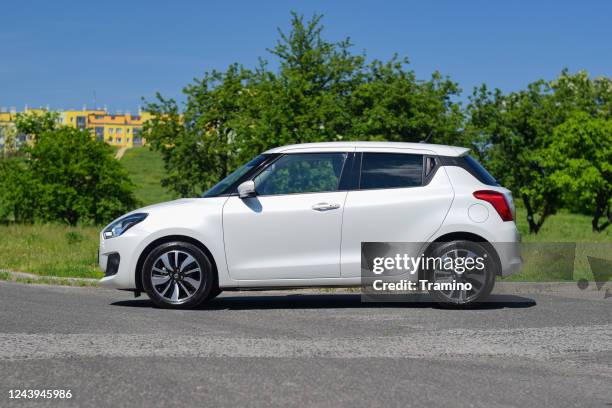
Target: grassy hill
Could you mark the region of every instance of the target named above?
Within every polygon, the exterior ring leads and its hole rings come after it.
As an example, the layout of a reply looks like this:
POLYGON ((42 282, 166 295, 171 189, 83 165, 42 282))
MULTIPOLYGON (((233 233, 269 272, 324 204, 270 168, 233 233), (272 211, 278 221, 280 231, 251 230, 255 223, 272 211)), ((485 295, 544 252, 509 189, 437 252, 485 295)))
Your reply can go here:
POLYGON ((152 151, 145 147, 129 148, 120 160, 121 164, 129 171, 132 182, 136 185, 135 194, 137 198, 143 206, 147 205, 171 200, 176 197, 161 186, 160 181, 164 174, 163 162, 159 153, 152 151))

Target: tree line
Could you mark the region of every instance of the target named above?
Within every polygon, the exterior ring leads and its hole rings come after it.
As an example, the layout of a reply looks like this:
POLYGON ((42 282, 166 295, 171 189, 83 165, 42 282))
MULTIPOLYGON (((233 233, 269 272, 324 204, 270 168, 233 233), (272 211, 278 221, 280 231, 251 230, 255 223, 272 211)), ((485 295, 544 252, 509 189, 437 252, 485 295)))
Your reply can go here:
MULTIPOLYGON (((166 173, 161 184, 181 196, 197 196, 254 156, 272 147, 294 143, 361 140, 415 142, 427 139, 431 142, 465 146, 491 171, 501 184, 511 189, 526 210, 530 232, 537 233, 547 218, 562 208, 591 215, 593 231, 601 231, 610 225, 612 194, 612 79, 608 77, 592 78, 584 71, 574 73, 564 70, 553 80, 538 80, 519 91, 506 93, 481 85, 462 103, 460 85, 436 71, 427 79, 418 79, 408 60, 395 55, 388 60, 368 60, 366 53, 354 53, 349 39, 335 42, 324 39, 321 15, 307 19, 293 12, 289 32, 280 31, 275 45, 268 50, 272 62, 263 59, 252 69, 236 63, 223 70, 211 70, 184 87, 185 103, 158 94, 154 100, 146 101, 146 109, 154 115, 144 128, 148 145, 162 154, 166 173)), ((117 211, 135 205, 127 177, 119 188, 106 179, 106 183, 83 182, 91 187, 85 194, 105 201, 101 208, 117 211), (96 190, 95 185, 111 186, 115 194, 106 199, 96 190)), ((48 216, 47 210, 56 215, 64 200, 77 200, 70 195, 58 195, 57 203, 43 206, 38 217, 61 217, 71 222, 76 218, 65 214, 48 216)), ((88 208, 77 219, 98 221, 110 214, 84 199, 88 204, 79 204, 79 208, 88 208)), ((115 180, 122 170, 114 164, 111 170, 101 170, 100 178, 110 173, 115 180)), ((49 182, 49 177, 26 172, 34 179, 49 182)), ((38 157, 31 151, 29 160, 38 157)), ((0 176, 0 199, 3 193, 0 176)), ((74 132, 63 129, 52 132, 74 132)))
POLYGON ((187 100, 183 106, 158 94, 156 100, 147 104, 147 109, 157 115, 146 127, 148 143, 164 157, 167 174, 161 183, 182 196, 193 196, 205 190, 251 157, 271 147, 293 143, 351 140, 376 140, 418 142, 430 136, 431 142, 467 146, 488 167, 501 184, 513 190, 526 209, 530 232, 537 233, 546 219, 560 208, 591 214, 593 231, 604 230, 611 223, 611 147, 612 80, 608 76, 592 79, 583 71, 573 74, 564 69, 554 81, 534 81, 524 90, 503 94, 499 89, 491 90, 483 85, 472 92, 466 104, 460 103, 460 89, 457 83, 435 71, 428 80, 419 80, 405 59, 394 56, 387 61, 367 61, 366 55, 353 53, 349 39, 338 42, 327 41, 322 34, 321 15, 307 21, 293 13, 290 32, 279 31, 279 40, 269 51, 279 68, 273 70, 263 58, 257 67, 249 69, 239 64, 230 65, 225 71, 210 71, 183 88, 187 100))

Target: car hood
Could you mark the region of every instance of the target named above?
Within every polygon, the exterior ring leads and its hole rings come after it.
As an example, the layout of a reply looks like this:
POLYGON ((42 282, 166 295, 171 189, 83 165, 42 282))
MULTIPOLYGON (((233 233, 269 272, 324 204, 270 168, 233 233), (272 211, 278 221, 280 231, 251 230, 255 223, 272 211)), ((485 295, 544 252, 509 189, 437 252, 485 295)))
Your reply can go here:
POLYGON ((148 212, 163 210, 169 209, 191 204, 196 204, 203 199, 197 198, 184 198, 171 201, 154 204, 144 207, 138 209, 131 212, 131 213, 148 212))
POLYGON ((123 217, 137 213, 146 213, 162 217, 171 216, 179 212, 183 215, 190 214, 209 214, 220 213, 224 204, 228 197, 213 197, 209 198, 184 198, 166 202, 159 203, 136 209, 119 217, 108 224, 105 228, 123 217))

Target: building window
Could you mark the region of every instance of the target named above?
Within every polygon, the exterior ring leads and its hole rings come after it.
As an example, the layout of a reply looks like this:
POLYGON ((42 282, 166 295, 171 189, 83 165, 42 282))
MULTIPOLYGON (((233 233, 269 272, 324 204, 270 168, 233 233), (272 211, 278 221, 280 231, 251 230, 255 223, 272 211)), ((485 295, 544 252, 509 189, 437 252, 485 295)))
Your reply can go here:
POLYGON ((116 130, 116 134, 122 134, 122 130, 121 128, 117 128, 116 130))
POLYGON ((112 143, 113 141, 113 137, 109 137, 108 140, 109 143, 112 143))
POLYGON ((130 137, 126 138, 126 142, 129 143, 130 142, 130 138, 128 138, 130 137))
POLYGON ((117 138, 117 143, 121 143, 122 142, 122 138, 120 137, 117 138))
POLYGON ((127 128, 126 131, 129 135, 130 132, 130 128, 127 128))
POLYGON ((84 129, 86 126, 86 117, 84 116, 77 116, 77 127, 81 129, 84 129))
POLYGON ((114 129, 113 128, 109 128, 108 131, 109 134, 113 134, 114 133, 114 129))
POLYGON ((133 131, 133 144, 136 145, 142 145, 142 143, 141 128, 134 128, 133 131))
POLYGON ((104 129, 103 127, 97 126, 99 127, 95 127, 95 132, 96 140, 101 141, 103 141, 104 129))

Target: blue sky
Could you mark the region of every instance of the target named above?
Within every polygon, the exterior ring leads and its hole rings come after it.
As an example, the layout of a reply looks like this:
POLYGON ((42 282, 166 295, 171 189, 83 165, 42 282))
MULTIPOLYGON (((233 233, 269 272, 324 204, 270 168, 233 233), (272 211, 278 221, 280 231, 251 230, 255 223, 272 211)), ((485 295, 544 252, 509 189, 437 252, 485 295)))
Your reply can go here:
POLYGON ((394 53, 408 57, 419 78, 427 78, 436 69, 458 82, 466 94, 480 82, 507 91, 516 90, 539 78, 552 79, 565 66, 571 70, 586 69, 594 76, 612 75, 612 1, 606 1, 356 1, 233 1, 214 2, 200 1, 146 2, 106 0, 99 2, 40 1, 34 2, 7 0, 0 7, 0 107, 45 106, 67 109, 93 105, 94 91, 99 106, 107 105, 110 110, 136 110, 142 97, 151 98, 155 92, 182 100, 181 88, 194 78, 213 68, 222 69, 234 61, 252 67, 260 56, 272 60, 265 48, 275 45, 278 27, 288 29, 290 9, 308 16, 315 12, 324 14, 325 34, 331 41, 350 36, 357 52, 366 51, 369 57, 387 59, 394 53))

